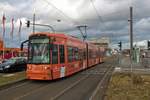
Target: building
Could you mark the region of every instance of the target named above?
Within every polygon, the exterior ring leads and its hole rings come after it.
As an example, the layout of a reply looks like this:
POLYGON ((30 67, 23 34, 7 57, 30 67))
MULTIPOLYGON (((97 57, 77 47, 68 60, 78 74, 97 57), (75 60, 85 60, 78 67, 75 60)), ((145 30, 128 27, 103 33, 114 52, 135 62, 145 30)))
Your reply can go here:
POLYGON ((92 43, 101 47, 103 47, 107 49, 109 48, 110 40, 108 37, 103 37, 96 39, 97 38, 93 38, 89 41, 92 43))
POLYGON ((27 50, 25 51, 26 50, 22 51, 21 52, 20 48, 6 48, 4 45, 4 43, 2 39, 0 37, 0 59, 7 59, 18 56, 24 55, 28 54, 24 52, 27 52, 27 50))

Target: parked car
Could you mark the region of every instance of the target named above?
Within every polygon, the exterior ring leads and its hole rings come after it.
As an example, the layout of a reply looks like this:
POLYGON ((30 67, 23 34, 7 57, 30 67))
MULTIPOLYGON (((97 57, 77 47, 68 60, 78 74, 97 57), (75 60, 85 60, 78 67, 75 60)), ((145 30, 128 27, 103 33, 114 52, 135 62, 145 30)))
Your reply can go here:
POLYGON ((0 72, 8 72, 19 71, 26 70, 26 65, 27 61, 25 57, 13 57, 15 58, 11 58, 5 61, 1 64, 0 65, 0 72))
POLYGON ((4 59, 0 61, 0 65, 1 64, 7 61, 9 59, 4 59))

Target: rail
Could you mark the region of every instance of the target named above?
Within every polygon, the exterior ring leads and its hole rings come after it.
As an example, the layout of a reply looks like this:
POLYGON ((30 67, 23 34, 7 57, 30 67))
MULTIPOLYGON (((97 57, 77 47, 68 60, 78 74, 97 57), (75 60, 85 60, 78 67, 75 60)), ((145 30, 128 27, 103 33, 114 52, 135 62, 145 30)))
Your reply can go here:
POLYGON ((109 68, 105 73, 102 79, 103 80, 100 80, 96 88, 90 97, 89 100, 96 100, 94 98, 100 89, 100 87, 103 83, 105 81, 106 77, 108 77, 110 73, 114 67, 113 66, 109 68))

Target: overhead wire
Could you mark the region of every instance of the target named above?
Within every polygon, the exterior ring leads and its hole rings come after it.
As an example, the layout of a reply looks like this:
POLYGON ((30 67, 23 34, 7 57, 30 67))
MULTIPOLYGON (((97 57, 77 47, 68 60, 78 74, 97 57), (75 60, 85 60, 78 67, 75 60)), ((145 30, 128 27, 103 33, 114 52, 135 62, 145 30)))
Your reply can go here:
POLYGON ((86 29, 88 27, 84 27, 86 28, 84 30, 85 30, 84 34, 81 28, 79 28, 78 27, 79 25, 80 27, 79 22, 75 21, 70 17, 63 12, 63 11, 59 9, 53 4, 47 0, 44 0, 46 3, 58 11, 63 15, 71 21, 69 22, 72 22, 75 26, 76 27, 78 28, 80 32, 82 36, 83 39, 87 37, 86 29))
POLYGON ((58 11, 63 15, 71 21, 69 22, 71 22, 75 25, 79 24, 78 23, 78 22, 73 20, 72 18, 67 15, 61 10, 58 8, 53 4, 49 1, 47 0, 41 0, 47 3, 48 5, 52 7, 58 11))
MULTIPOLYGON (((99 27, 102 22, 103 25, 102 26, 105 30, 107 28, 105 22, 102 17, 99 13, 97 9, 94 4, 93 0, 90 0, 91 4, 92 4, 93 8, 94 9, 97 16, 98 16, 99 22, 99 27)), ((112 38, 114 38, 114 33, 110 33, 112 34, 111 37, 112 38)), ((110 39, 110 36, 103 35, 103 37, 109 37, 110 39)), ((96 40, 97 41, 99 38, 96 39, 96 40)), ((102 31, 100 30, 99 30, 100 32, 102 31)), ((114 40, 109 40, 112 41, 114 40)), ((104 33, 103 32, 103 34, 104 34, 104 33)), ((116 39, 117 39, 117 38, 116 37, 116 39)))
MULTIPOLYGON (((99 13, 97 9, 94 4, 93 0, 90 0, 90 1, 95 12, 97 16, 99 21, 98 20, 99 24, 98 22, 98 27, 97 27, 100 33, 102 28, 99 28, 102 22, 103 25, 102 26, 105 30, 106 28, 106 26, 104 21, 102 17, 99 13)), ((98 39, 100 38, 96 38, 96 42, 98 39)))
MULTIPOLYGON (((78 23, 78 22, 73 20, 72 18, 67 15, 61 10, 58 8, 53 4, 49 1, 47 0, 42 0, 45 2, 50 6, 57 10, 58 11, 64 16, 70 20, 70 22, 71 22, 75 25, 79 24, 78 23)), ((95 6, 92 0, 90 0, 91 3, 98 17, 99 21, 99 26, 102 22, 104 24, 102 25, 105 29, 106 28, 105 24, 103 20, 103 19, 98 12, 98 11, 95 6)))
POLYGON ((90 0, 91 3, 94 9, 97 16, 98 16, 99 22, 99 26, 102 22, 104 24, 102 25, 105 29, 106 27, 105 23, 102 17, 99 13, 94 4, 93 0, 90 0))

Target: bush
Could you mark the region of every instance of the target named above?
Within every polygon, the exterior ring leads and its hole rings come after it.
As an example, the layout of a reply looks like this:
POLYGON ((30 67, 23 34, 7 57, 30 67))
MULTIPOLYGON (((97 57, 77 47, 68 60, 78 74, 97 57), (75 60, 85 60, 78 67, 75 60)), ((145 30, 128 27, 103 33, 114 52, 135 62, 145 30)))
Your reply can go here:
POLYGON ((132 76, 132 80, 133 84, 138 85, 139 84, 143 84, 144 81, 142 77, 140 76, 142 75, 133 74, 132 76))

